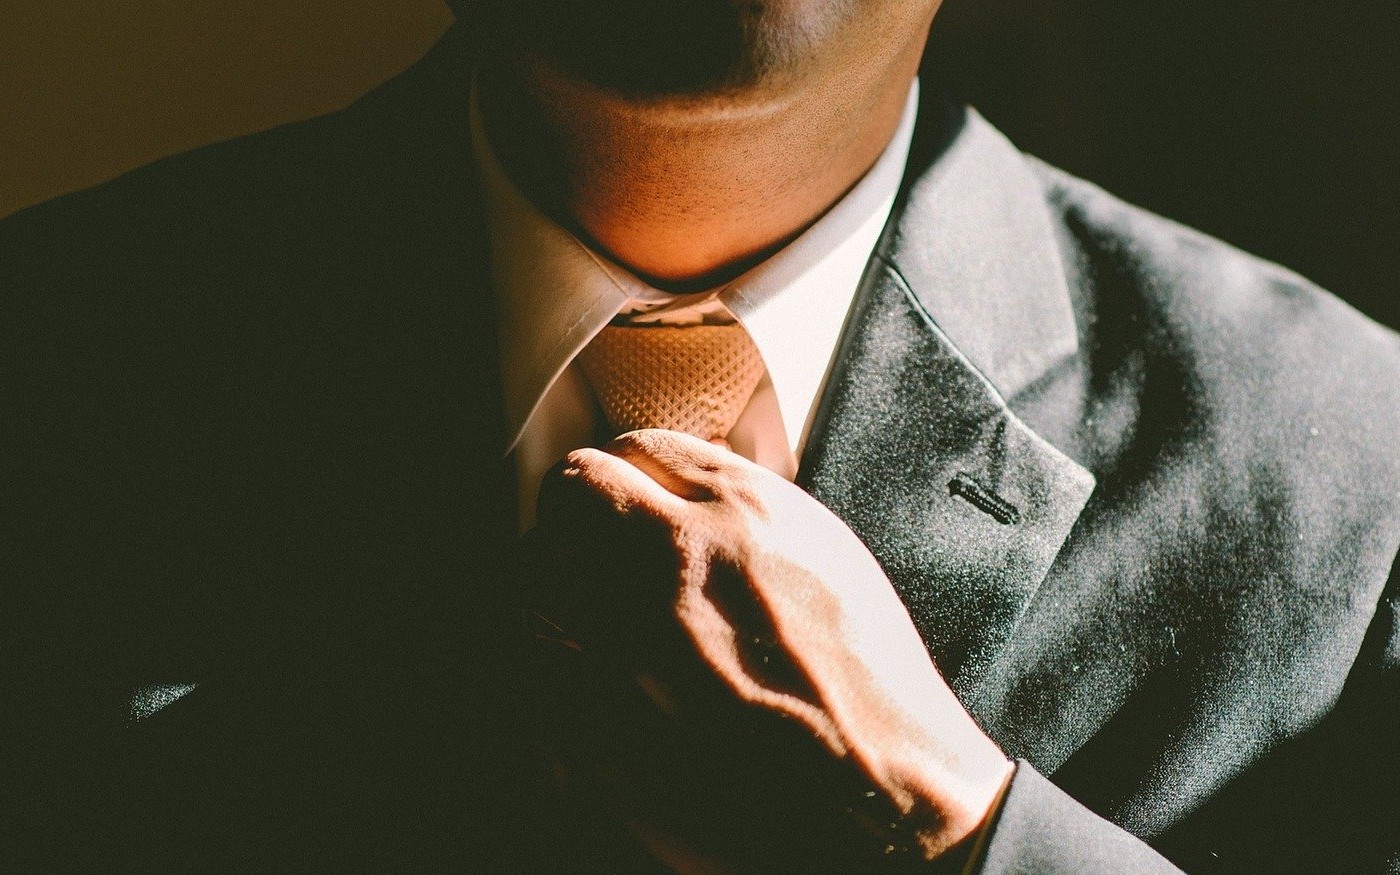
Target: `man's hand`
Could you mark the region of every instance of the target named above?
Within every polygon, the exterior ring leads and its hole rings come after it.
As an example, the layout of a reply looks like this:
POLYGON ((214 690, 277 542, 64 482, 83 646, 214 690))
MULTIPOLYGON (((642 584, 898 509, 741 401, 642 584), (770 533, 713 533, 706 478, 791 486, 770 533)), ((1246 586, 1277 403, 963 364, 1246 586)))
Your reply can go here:
POLYGON ((969 717, 937 671, 890 582, 857 536, 816 500, 778 476, 728 451, 682 434, 648 429, 625 435, 601 450, 576 450, 542 488, 536 544, 564 571, 534 594, 540 627, 537 670, 552 675, 540 717, 559 776, 617 810, 657 857, 681 871, 714 871, 717 865, 813 872, 879 855, 932 859, 977 831, 1012 771, 1010 763, 969 717))

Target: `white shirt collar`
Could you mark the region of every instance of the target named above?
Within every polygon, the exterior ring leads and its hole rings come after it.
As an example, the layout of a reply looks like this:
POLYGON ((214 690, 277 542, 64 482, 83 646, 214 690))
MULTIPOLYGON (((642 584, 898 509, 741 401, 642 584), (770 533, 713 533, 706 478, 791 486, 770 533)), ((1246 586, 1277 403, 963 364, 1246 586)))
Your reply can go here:
MULTIPOLYGON (((484 136, 478 107, 473 95, 471 127, 489 219, 493 281, 497 302, 508 451, 518 443, 542 397, 577 354, 628 302, 674 299, 597 253, 532 205, 504 173, 484 136)), ((892 207, 908 157, 918 99, 917 79, 911 86, 904 114, 891 142, 864 177, 804 233, 774 255, 723 287, 691 297, 697 301, 716 296, 748 330, 768 367, 791 448, 799 453, 853 296, 892 207)))

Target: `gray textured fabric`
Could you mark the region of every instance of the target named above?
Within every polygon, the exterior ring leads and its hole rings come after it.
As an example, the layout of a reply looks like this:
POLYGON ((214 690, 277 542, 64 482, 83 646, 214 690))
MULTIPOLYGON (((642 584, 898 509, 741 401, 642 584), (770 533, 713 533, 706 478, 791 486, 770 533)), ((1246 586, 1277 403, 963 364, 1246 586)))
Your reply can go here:
MULTIPOLYGON (((511 485, 499 458, 501 419, 484 243, 464 126, 470 47, 456 31, 421 64, 341 113, 177 157, 0 222, 0 503, 4 516, 5 713, 3 842, 20 870, 541 871, 533 852, 555 842, 554 823, 530 819, 522 800, 511 485), (195 688, 132 721, 132 693, 177 683, 195 688)), ((1135 871, 1154 849, 1188 872, 1389 872, 1400 864, 1400 593, 1387 581, 1400 541, 1400 348, 1395 337, 1295 275, 1136 209, 1020 154, 975 114, 944 110, 929 88, 902 198, 857 300, 800 480, 859 531, 891 575, 934 656, 977 721, 1023 764, 989 839, 984 872, 1135 871)), ((576 871, 612 871, 601 839, 565 858, 576 871)))
POLYGON ((868 277, 803 475, 804 483, 862 534, 897 586, 940 667, 976 718, 1007 751, 1030 762, 1016 782, 1035 781, 1038 768, 1103 817, 1069 804, 1036 805, 1045 788, 1014 792, 993 836, 987 869, 1037 871, 1092 871, 1100 849, 1121 846, 1128 832, 1148 840, 1189 871, 1386 871, 1400 860, 1400 699, 1394 582, 1386 587, 1400 538, 1400 458, 1389 438, 1400 421, 1400 348, 1395 337, 1295 275, 1137 209, 1018 153, 973 113, 930 170, 918 178, 868 277), (961 472, 1025 514, 1009 523, 971 505, 953 479, 961 472), (937 252, 946 242, 997 267, 980 272, 937 252), (976 332, 980 325, 1019 339, 1014 358, 976 332), (1056 836, 1055 846, 1034 854, 1028 843, 1056 836), (1056 250, 1066 282, 1049 277, 1056 250), (1073 314, 1068 346, 1062 314, 1073 314))
POLYGON ((1092 476, 1029 430, 1001 404, 995 392, 949 344, 896 273, 878 264, 867 293, 853 314, 849 334, 800 472, 799 483, 849 523, 863 538, 892 579, 924 639, 934 644, 941 669, 959 693, 970 689, 994 661, 1044 578, 1094 485, 1092 476))
POLYGON ((1180 871, 1130 834, 1107 825, 1024 763, 1019 763, 1017 775, 1003 802, 996 826, 996 840, 990 844, 978 862, 978 869, 985 875, 1041 875, 1061 872, 1082 875, 1121 875, 1125 873, 1166 875, 1180 871))

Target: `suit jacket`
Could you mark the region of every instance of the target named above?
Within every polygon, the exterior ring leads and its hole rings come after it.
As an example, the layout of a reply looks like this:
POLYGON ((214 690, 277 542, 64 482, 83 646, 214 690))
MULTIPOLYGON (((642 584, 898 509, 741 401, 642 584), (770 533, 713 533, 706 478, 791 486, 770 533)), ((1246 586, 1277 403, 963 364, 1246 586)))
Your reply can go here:
MULTIPOLYGON (((512 575, 513 489, 504 463, 488 268, 466 126, 471 37, 456 31, 415 67, 341 112, 174 157, 0 222, 0 450, 6 705, 4 855, 43 870, 532 871, 528 847, 552 844, 551 826, 522 817, 518 585, 512 575)), ((975 718, 1021 764, 978 863, 981 872, 1394 871, 1400 860, 1400 591, 1388 580, 1400 540, 1400 342, 1300 277, 1134 208, 1018 152, 977 115, 926 101, 904 189, 857 297, 798 481, 853 526, 887 570, 940 668, 975 718)), ((582 851, 570 859, 581 870, 608 865, 582 851)))

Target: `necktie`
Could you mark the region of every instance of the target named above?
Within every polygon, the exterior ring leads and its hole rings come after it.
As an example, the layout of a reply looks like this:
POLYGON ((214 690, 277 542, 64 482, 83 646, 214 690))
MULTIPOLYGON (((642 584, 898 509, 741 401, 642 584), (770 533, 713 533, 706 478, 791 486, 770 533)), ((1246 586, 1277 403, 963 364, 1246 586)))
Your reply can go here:
POLYGON ((744 328, 737 322, 725 325, 609 325, 580 353, 579 361, 612 427, 618 432, 642 428, 664 428, 688 433, 706 440, 721 440, 730 433, 766 370, 758 350, 744 328))

